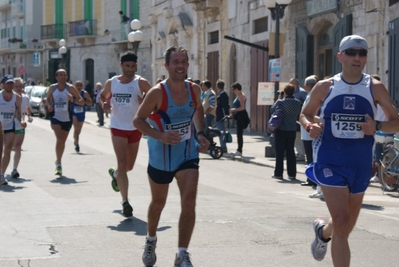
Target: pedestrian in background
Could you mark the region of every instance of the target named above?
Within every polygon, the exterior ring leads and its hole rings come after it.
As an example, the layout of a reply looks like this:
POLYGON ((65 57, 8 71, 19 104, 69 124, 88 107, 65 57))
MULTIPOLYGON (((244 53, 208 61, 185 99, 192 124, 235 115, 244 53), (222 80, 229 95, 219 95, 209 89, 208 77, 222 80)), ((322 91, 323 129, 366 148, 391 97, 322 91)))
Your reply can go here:
POLYGON ((78 92, 83 99, 84 101, 84 105, 80 105, 73 103, 72 104, 72 119, 74 131, 73 138, 74 136, 74 142, 75 150, 78 154, 80 151, 79 140, 79 136, 81 132, 84 123, 86 110, 86 106, 91 106, 92 104, 92 100, 89 94, 86 90, 83 90, 83 83, 79 80, 75 82, 75 87, 78 92))
POLYGON ((318 82, 313 89, 308 102, 303 108, 300 120, 301 124, 309 132, 309 136, 316 139, 313 143, 314 153, 314 165, 306 170, 317 183, 321 185, 327 207, 331 217, 326 223, 322 218, 317 218, 313 223, 315 238, 311 245, 311 251, 314 258, 319 261, 323 260, 327 252, 327 244, 331 241, 331 253, 333 265, 337 267, 349 267, 351 256, 348 238, 354 228, 362 206, 364 194, 369 184, 375 131, 392 132, 399 132, 399 116, 392 102, 388 91, 382 83, 363 72, 368 56, 368 43, 363 37, 356 35, 350 35, 343 38, 340 43, 337 58, 342 66, 342 72, 329 79, 318 82), (374 119, 377 111, 376 104, 380 105, 387 118, 386 123, 374 119), (320 109, 320 124, 313 119, 318 113, 320 109))
POLYGON ((230 113, 236 121, 236 129, 237 141, 238 147, 234 154, 236 156, 242 156, 243 150, 243 133, 244 129, 248 127, 249 121, 248 114, 245 107, 246 103, 246 96, 242 91, 242 87, 240 83, 236 82, 231 85, 231 87, 233 92, 236 96, 233 102, 233 108, 230 109, 230 113))
POLYGON ((205 129, 208 129, 208 127, 212 127, 215 116, 215 103, 216 105, 215 98, 215 93, 213 89, 211 87, 211 82, 207 80, 202 82, 202 86, 201 87, 203 94, 202 104, 204 109, 205 119, 205 129))
MULTIPOLYGON (((301 139, 301 135, 300 126, 298 123, 296 131, 295 148, 297 153, 296 156, 297 161, 301 161, 305 160, 305 150, 304 145, 301 139)), ((297 78, 290 78, 289 83, 294 85, 295 89, 294 96, 294 98, 300 101, 301 105, 302 106, 306 98, 307 94, 306 90, 303 88, 299 86, 299 83, 297 78)), ((299 116, 298 119, 296 120, 299 120, 299 116)))
POLYGON ((224 88, 225 84, 223 80, 218 80, 216 84, 216 113, 215 111, 216 119, 216 128, 218 128, 221 132, 221 134, 219 138, 220 140, 220 145, 223 151, 223 152, 227 152, 227 147, 224 138, 226 131, 225 122, 223 119, 224 117, 229 115, 230 114, 229 109, 230 108, 229 103, 229 97, 225 91, 224 88))
POLYGON ((284 88, 283 93, 284 91, 283 99, 280 99, 275 102, 270 109, 271 114, 279 107, 282 111, 283 117, 280 125, 274 133, 274 143, 276 160, 273 178, 283 180, 284 162, 284 155, 286 156, 288 177, 290 181, 296 180, 296 172, 297 174, 295 151, 294 147, 296 138, 297 120, 301 110, 301 105, 300 101, 294 98, 295 87, 291 84, 287 84, 284 88))
POLYGON ((102 86, 103 85, 99 82, 97 82, 96 85, 96 100, 95 98, 96 104, 96 108, 98 120, 99 126, 103 126, 104 124, 104 111, 101 104, 100 99, 100 95, 103 89, 102 86))

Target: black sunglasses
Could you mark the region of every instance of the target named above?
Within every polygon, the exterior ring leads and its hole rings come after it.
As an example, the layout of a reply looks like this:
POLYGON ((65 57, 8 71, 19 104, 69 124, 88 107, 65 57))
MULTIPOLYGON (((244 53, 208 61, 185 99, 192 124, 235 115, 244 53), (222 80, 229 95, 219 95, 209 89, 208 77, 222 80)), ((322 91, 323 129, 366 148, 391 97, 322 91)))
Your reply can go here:
POLYGON ((352 48, 344 50, 344 53, 349 56, 356 56, 357 53, 360 57, 364 57, 367 56, 368 52, 367 50, 363 49, 355 49, 352 48))

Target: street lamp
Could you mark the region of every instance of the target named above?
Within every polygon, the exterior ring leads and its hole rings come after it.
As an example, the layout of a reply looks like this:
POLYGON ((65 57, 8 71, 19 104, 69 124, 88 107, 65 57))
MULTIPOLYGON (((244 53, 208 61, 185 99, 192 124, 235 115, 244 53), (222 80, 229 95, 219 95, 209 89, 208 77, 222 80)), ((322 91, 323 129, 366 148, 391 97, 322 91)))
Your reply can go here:
POLYGON ((129 42, 133 43, 133 49, 135 54, 137 55, 137 52, 139 45, 143 38, 143 34, 140 30, 141 26, 142 26, 140 21, 136 19, 135 18, 132 22, 131 20, 130 26, 133 31, 128 34, 128 38, 129 42))
POLYGON ((59 40, 59 45, 60 47, 58 51, 59 53, 62 57, 62 68, 65 69, 65 54, 67 53, 66 42, 64 39, 60 39, 62 40, 59 40))
MULTIPOLYGON (((280 57, 280 53, 279 49, 280 47, 279 43, 280 39, 279 40, 280 30, 280 19, 282 19, 284 15, 284 11, 286 7, 290 4, 292 0, 264 0, 265 6, 271 11, 271 15, 272 19, 276 21, 275 42, 275 49, 274 58, 276 59, 280 57)), ((278 98, 279 82, 275 82, 275 99, 277 99, 278 98)))

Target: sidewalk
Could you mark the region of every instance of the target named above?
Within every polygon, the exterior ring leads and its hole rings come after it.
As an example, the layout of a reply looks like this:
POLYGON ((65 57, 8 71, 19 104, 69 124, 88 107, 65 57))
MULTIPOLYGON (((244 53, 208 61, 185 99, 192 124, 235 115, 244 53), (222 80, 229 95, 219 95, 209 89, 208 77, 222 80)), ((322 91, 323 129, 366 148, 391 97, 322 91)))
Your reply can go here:
MULTIPOLYGON (((269 139, 266 134, 250 133, 244 130, 244 134, 243 157, 234 157, 233 153, 237 150, 237 141, 235 128, 229 128, 228 131, 232 134, 233 138, 233 142, 227 144, 228 153, 224 153, 223 157, 247 163, 255 164, 268 167, 274 168, 275 162, 275 157, 265 157, 265 147, 269 145, 269 139)), ((98 125, 97 120, 97 114, 91 106, 91 110, 86 112, 86 117, 85 122, 94 125, 98 125)), ((297 161, 297 173, 305 173, 306 161, 297 161)), ((104 126, 101 128, 109 128, 109 118, 104 118, 104 126)), ((215 138, 215 141, 219 143, 218 138, 215 138)))

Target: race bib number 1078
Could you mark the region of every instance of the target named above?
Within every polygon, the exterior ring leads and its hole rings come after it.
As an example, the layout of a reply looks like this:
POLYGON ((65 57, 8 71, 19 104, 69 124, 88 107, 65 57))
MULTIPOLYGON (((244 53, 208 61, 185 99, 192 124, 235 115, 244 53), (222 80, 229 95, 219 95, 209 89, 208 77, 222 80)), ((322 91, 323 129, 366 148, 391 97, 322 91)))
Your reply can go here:
POLYGON ((363 123, 366 122, 366 115, 348 114, 341 114, 333 113, 331 116, 331 128, 333 136, 337 138, 354 139, 359 139, 364 137, 364 133, 359 123, 363 123))

